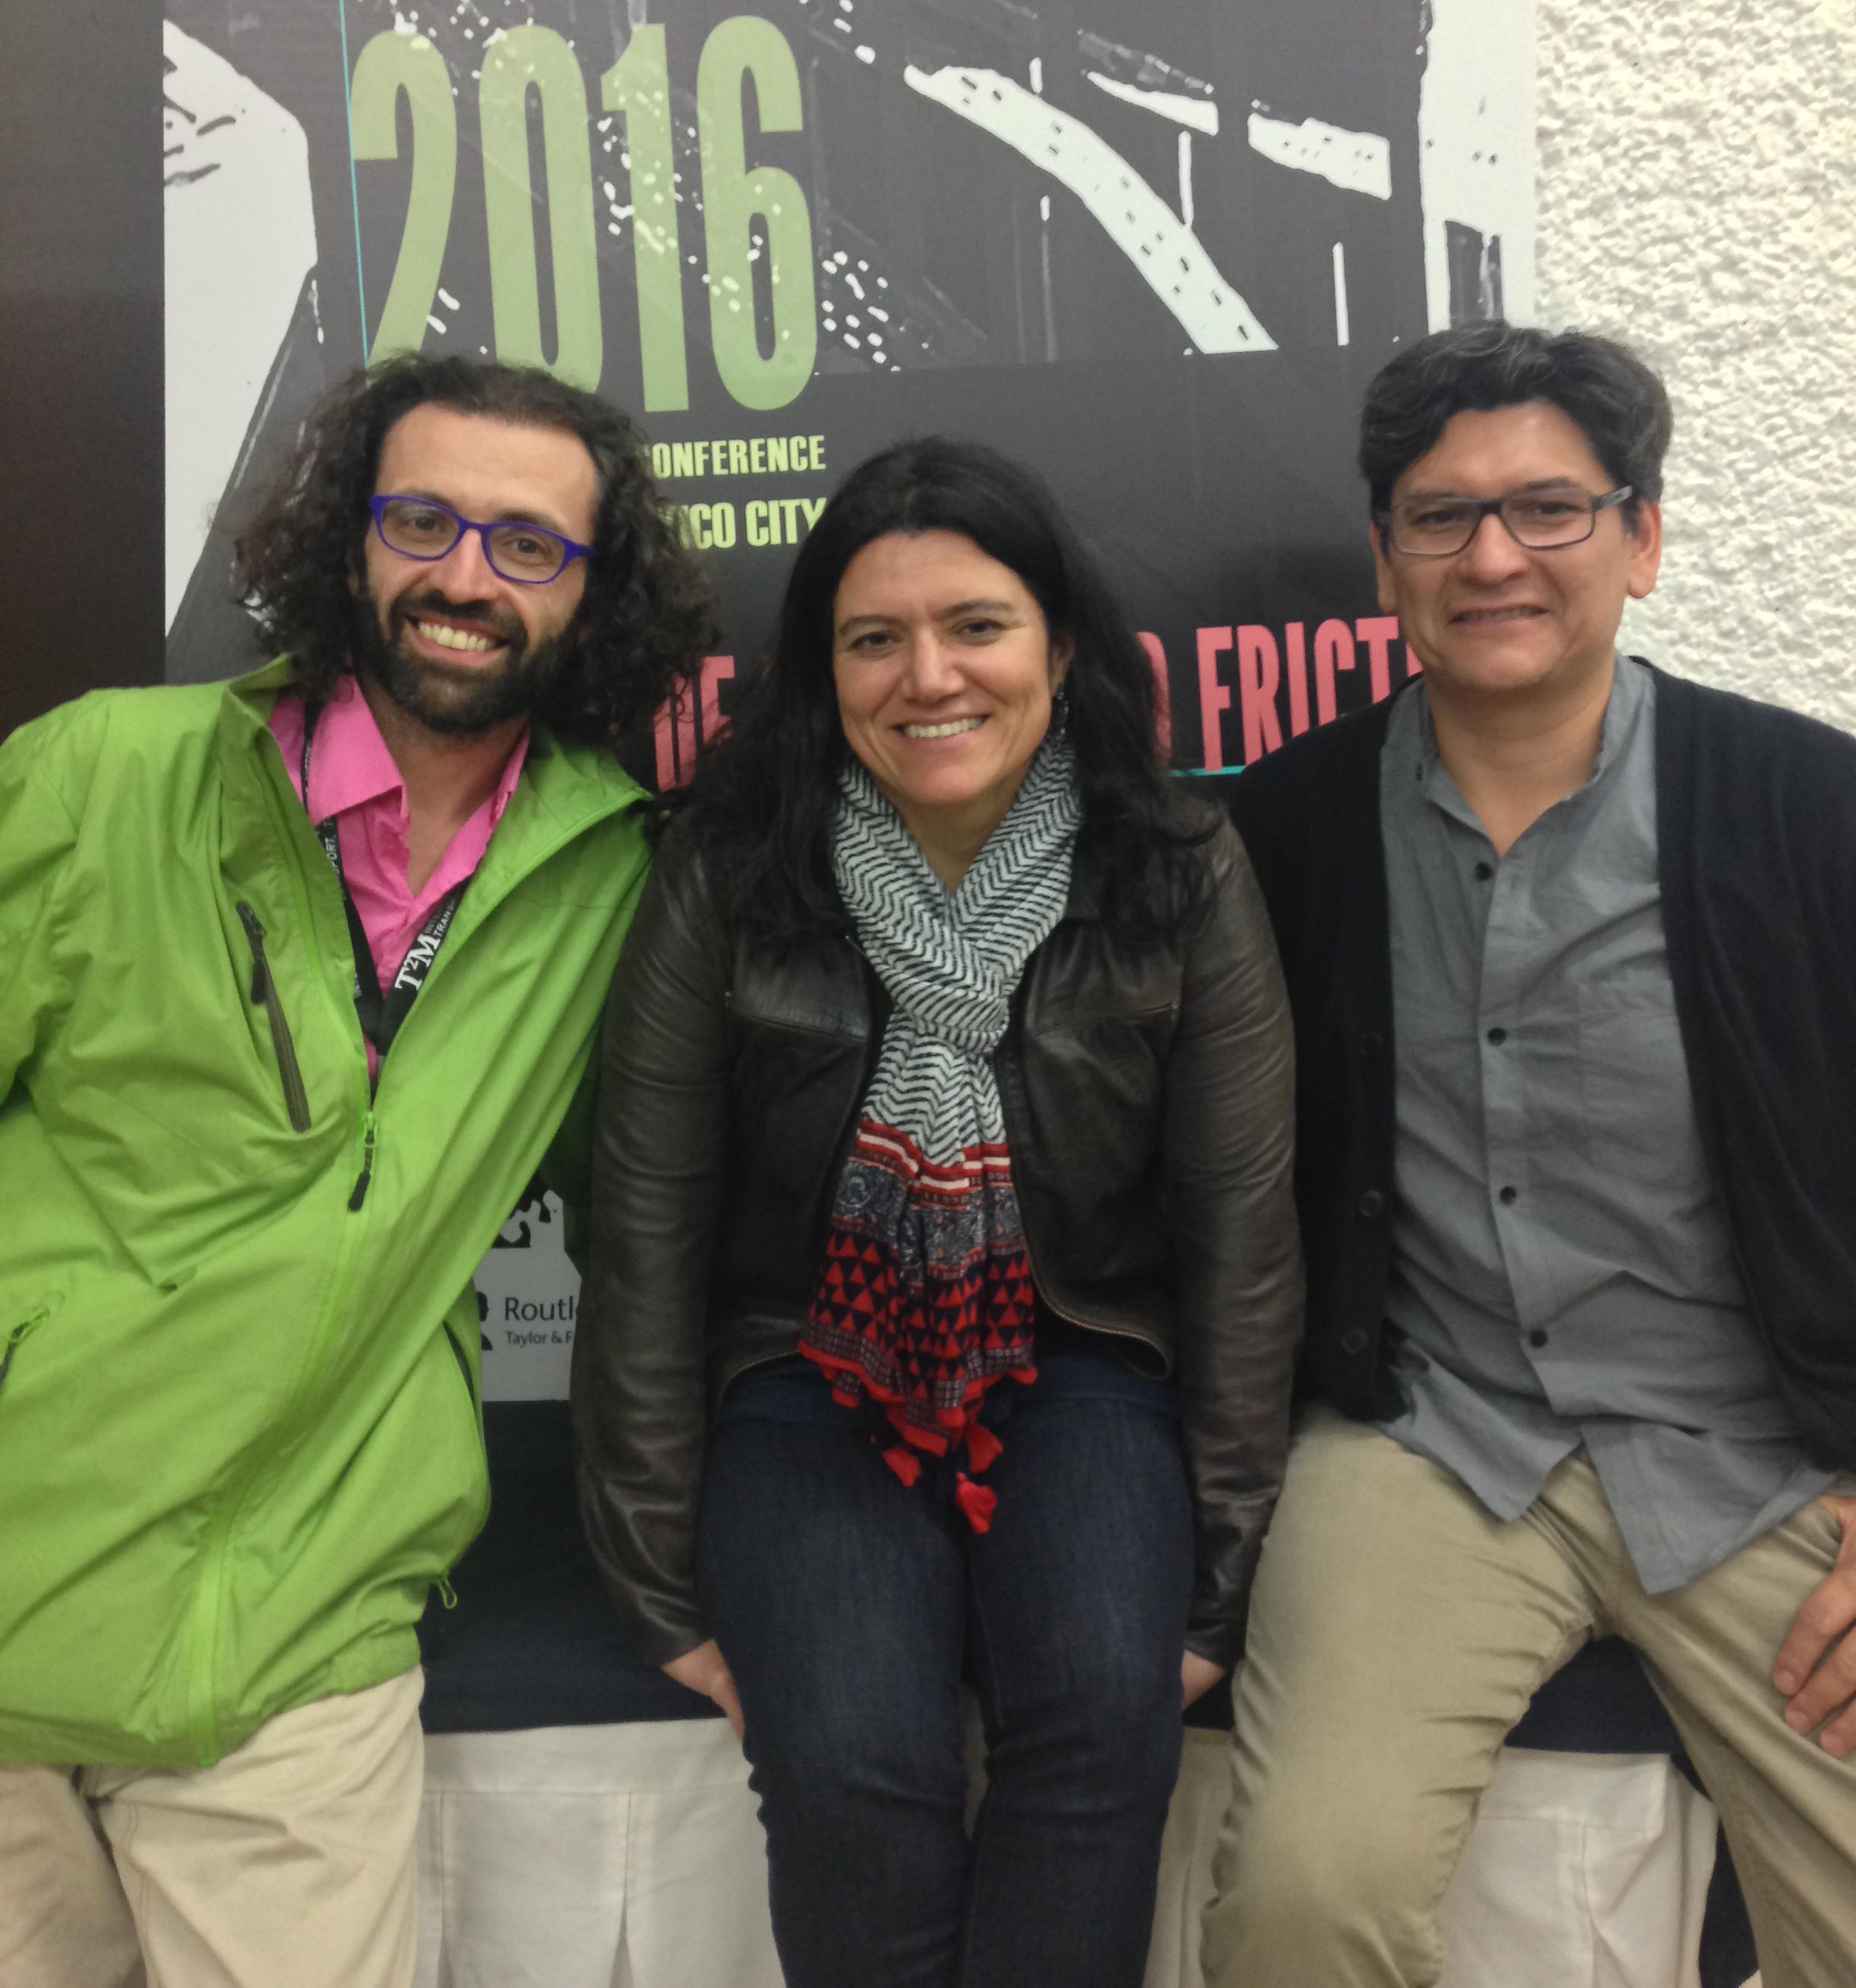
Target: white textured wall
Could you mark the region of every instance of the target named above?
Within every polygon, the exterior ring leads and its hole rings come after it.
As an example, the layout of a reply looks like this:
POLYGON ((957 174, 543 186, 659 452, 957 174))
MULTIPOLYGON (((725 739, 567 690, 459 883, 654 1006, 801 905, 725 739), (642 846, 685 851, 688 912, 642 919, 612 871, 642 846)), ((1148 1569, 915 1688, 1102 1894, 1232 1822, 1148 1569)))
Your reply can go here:
POLYGON ((1539 224, 1536 321, 1625 336, 1639 346, 1668 380, 1677 418, 1665 491, 1665 553, 1658 593, 1626 615, 1624 641, 1685 673, 1856 726, 1856 0, 1538 0, 1539 224))

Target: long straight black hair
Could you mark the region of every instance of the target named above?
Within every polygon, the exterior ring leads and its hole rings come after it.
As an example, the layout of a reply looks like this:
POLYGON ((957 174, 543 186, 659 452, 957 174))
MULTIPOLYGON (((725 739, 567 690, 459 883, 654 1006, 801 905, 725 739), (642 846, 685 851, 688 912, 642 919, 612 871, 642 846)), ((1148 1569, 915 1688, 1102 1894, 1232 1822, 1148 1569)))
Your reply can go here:
POLYGON ((1073 654, 1064 685, 1084 807, 1077 860, 1095 884, 1101 916, 1126 936, 1160 936, 1194 915, 1204 898, 1199 867, 1187 853, 1211 834, 1219 816, 1170 781, 1157 748, 1155 685, 1149 658, 1108 586, 1041 480, 1024 467, 980 445, 934 437, 898 444, 859 465, 833 495, 794 559, 769 661, 737 701, 729 735, 698 762, 691 787, 675 802, 725 907, 749 932, 779 943, 842 928, 845 918, 832 878, 830 833, 840 771, 848 750, 837 704, 833 666, 834 600, 845 570, 863 546, 890 533, 957 532, 1016 573, 1040 606, 1053 644, 1067 640, 1073 654))

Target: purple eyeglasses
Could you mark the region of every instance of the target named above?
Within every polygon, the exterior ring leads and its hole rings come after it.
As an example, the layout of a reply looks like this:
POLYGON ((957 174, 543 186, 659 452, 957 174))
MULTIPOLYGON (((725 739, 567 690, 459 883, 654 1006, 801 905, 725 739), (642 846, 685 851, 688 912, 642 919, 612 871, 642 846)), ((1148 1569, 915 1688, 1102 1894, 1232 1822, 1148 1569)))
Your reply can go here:
POLYGON ((375 495, 367 501, 380 542, 401 556, 430 563, 446 557, 468 531, 478 533, 491 570, 512 583, 532 586, 551 583, 576 559, 591 557, 593 548, 532 522, 508 519, 481 521, 469 519, 437 500, 404 495, 375 495))

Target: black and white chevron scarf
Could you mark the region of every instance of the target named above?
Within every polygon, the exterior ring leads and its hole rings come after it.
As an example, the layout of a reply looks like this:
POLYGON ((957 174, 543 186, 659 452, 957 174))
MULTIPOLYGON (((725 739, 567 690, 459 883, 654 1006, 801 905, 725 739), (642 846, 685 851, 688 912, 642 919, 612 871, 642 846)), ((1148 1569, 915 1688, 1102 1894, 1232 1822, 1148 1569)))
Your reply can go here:
POLYGON ((1011 997, 1032 953, 1057 925, 1067 900, 1081 807, 1072 747, 1060 736, 1040 745, 1008 813, 951 894, 862 765, 853 759, 841 777, 833 844, 836 880, 864 951, 894 1002, 854 1141, 837 1188, 820 1284, 802 1336, 801 1350, 826 1369, 837 1398, 854 1408, 867 1398, 880 1404, 898 1437, 883 1453, 905 1484, 915 1482, 921 1457, 965 1449, 955 1494, 975 1531, 989 1525, 995 1494, 972 1481, 998 1452, 998 1439, 975 1419, 984 1391, 1002 1374, 1033 1378, 1034 1293, 991 1055, 1006 1031, 1011 997))

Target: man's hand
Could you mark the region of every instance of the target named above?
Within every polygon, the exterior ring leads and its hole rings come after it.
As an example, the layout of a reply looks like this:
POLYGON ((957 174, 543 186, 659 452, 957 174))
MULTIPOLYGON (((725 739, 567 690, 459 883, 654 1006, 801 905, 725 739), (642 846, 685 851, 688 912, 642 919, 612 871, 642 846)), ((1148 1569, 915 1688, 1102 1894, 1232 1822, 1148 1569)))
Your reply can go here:
POLYGON ((1821 1745, 1841 1760, 1856 1748, 1856 1498, 1826 1495, 1818 1500, 1838 1520, 1843 1537, 1833 1570, 1804 1600, 1774 1665, 1773 1683, 1790 1700, 1784 1715, 1787 1723, 1803 1734, 1817 1730, 1821 1745))
POLYGON ((1227 1675, 1226 1668, 1188 1650, 1183 1654, 1182 1667, 1182 1709, 1191 1706, 1227 1675))
POLYGON ((686 1688, 709 1698, 725 1714, 738 1738, 744 1734, 743 1720, 737 1690, 731 1672, 715 1641, 712 1639, 661 1666, 666 1675, 686 1688))

